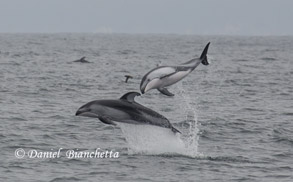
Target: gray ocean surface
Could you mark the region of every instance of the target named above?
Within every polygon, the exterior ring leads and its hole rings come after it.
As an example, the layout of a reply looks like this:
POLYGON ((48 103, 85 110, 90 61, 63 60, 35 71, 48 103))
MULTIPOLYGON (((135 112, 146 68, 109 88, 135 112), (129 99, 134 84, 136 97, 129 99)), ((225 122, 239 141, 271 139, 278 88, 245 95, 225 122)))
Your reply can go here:
POLYGON ((269 36, 259 37, 170 35, 87 34, 2 34, 0 36, 0 151, 0 181, 48 181, 52 182, 65 181, 191 181, 267 181, 293 181, 293 37, 287 36, 273 37, 269 36), (200 55, 204 47, 210 40, 211 44, 208 52, 210 65, 199 65, 191 74, 168 89, 176 95, 168 98, 154 89, 136 99, 136 101, 164 115, 182 132, 182 136, 176 136, 168 130, 154 126, 132 125, 110 126, 102 123, 97 119, 74 116, 77 108, 90 101, 100 99, 117 99, 129 91, 139 91, 139 86, 142 76, 157 65, 174 65, 182 63, 200 55), (66 158, 66 151, 73 150, 77 152, 94 151, 98 149, 119 152, 119 158, 66 158), (30 158, 27 153, 33 150, 40 152, 52 152, 60 150, 62 155, 58 158, 30 158), (21 147, 26 155, 22 158, 16 158, 15 151, 21 147), (72 62, 84 56, 92 63, 84 63, 72 62), (124 75, 133 75, 128 84, 124 82, 124 75))

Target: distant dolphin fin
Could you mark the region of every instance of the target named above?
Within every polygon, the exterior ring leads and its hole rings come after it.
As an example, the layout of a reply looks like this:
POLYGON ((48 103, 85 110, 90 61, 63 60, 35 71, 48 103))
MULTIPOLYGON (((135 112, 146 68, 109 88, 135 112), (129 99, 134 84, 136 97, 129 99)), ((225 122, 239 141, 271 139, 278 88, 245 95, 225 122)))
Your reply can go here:
POLYGON ((182 134, 180 131, 172 126, 171 130, 175 133, 179 133, 182 134))
POLYGON ((174 96, 174 94, 170 92, 165 88, 158 88, 157 90, 159 91, 163 94, 169 96, 174 96))
POLYGON ((210 43, 211 42, 209 42, 204 49, 200 57, 200 60, 203 60, 200 62, 204 65, 208 65, 209 64, 207 60, 207 54, 210 43))
POLYGON ((98 116, 99 120, 106 124, 115 125, 117 125, 107 117, 105 116, 98 116))
POLYGON ((125 83, 127 83, 129 79, 134 78, 130 75, 125 75, 126 78, 125 83))
POLYGON ((129 92, 125 94, 119 99, 121 100, 125 100, 129 102, 135 102, 134 98, 137 96, 140 96, 141 94, 137 92, 129 92))
POLYGON ((80 61, 84 61, 86 57, 82 57, 80 60, 80 61))

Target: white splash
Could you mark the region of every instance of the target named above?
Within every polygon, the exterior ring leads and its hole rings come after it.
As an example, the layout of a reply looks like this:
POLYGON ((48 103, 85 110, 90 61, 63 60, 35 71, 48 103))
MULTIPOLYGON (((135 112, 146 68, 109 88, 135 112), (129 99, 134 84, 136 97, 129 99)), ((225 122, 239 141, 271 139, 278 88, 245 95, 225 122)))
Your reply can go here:
POLYGON ((150 155, 169 154, 183 154, 185 146, 183 142, 180 138, 180 135, 178 134, 175 135, 170 129, 160 127, 151 125, 136 125, 121 123, 119 124, 128 144, 128 150, 129 154, 146 154, 150 155))
POLYGON ((185 145, 185 154, 189 156, 194 157, 201 156, 201 155, 198 151, 199 132, 198 125, 198 119, 197 113, 196 106, 195 106, 191 104, 191 100, 188 94, 187 95, 184 89, 183 90, 182 82, 177 83, 177 88, 178 92, 176 94, 181 102, 177 102, 181 104, 180 105, 182 115, 185 116, 185 121, 189 124, 189 128, 181 138, 184 141, 185 145))
POLYGON ((169 129, 156 126, 148 125, 135 125, 122 123, 118 123, 125 137, 128 144, 128 153, 133 154, 162 155, 182 155, 190 157, 197 157, 202 155, 198 151, 198 142, 199 138, 198 133, 199 132, 197 118, 196 109, 192 106, 191 101, 186 93, 182 87, 182 84, 179 84, 178 90, 179 90, 176 94, 177 99, 179 99, 178 104, 179 103, 181 111, 180 112, 187 122, 188 122, 189 128, 178 128, 182 133, 182 135, 177 133, 176 135, 169 129))

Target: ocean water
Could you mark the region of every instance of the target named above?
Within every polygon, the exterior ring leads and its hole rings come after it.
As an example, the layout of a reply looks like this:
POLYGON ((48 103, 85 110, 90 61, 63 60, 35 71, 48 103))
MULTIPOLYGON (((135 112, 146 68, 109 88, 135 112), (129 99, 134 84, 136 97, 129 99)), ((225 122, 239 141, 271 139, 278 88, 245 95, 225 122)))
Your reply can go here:
POLYGON ((188 35, 135 35, 113 34, 67 34, 0 34, 0 104, 1 108, 0 123, 0 181, 158 181, 258 181, 293 181, 293 54, 293 36, 274 37, 194 36, 188 35), (76 117, 75 112, 82 105, 95 99, 117 99, 128 91, 138 91, 141 78, 149 70, 159 65, 174 65, 182 63, 200 55, 204 47, 210 40, 209 58, 210 66, 200 65, 182 81, 170 87, 170 91, 175 93, 175 97, 167 97, 154 90, 136 98, 136 101, 164 115, 181 131, 183 135, 175 135, 167 129, 151 126, 139 126, 123 124, 114 127, 106 125, 94 118, 76 117), (82 152, 111 151, 120 155, 110 158, 68 157, 67 151, 82 152), (59 157, 41 157, 42 153, 56 152, 60 150, 59 157), (82 63, 72 62, 84 56, 92 63, 82 63), (127 74, 134 76, 128 83, 123 82, 127 74), (41 155, 34 158, 34 152, 41 155))

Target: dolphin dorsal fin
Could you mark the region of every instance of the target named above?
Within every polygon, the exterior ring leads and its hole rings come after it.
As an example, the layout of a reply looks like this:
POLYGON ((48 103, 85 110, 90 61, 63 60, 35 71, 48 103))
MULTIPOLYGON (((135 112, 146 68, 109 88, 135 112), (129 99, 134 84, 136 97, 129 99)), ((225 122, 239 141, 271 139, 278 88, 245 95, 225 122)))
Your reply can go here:
POLYGON ((121 100, 125 100, 129 102, 135 102, 134 99, 136 96, 140 96, 141 94, 137 92, 129 92, 125 94, 119 99, 121 100))

